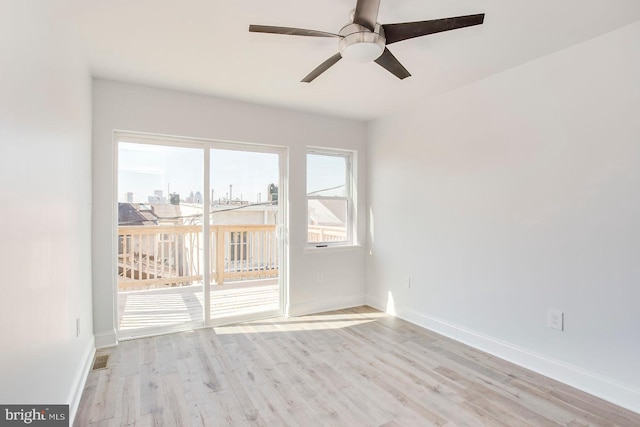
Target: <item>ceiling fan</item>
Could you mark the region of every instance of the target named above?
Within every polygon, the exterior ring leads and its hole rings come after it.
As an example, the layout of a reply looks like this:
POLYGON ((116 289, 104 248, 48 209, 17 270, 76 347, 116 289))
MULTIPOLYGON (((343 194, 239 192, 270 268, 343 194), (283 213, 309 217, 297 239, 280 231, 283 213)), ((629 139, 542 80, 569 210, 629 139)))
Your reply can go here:
POLYGON ((377 22, 380 0, 357 0, 356 6, 351 15, 351 22, 345 25, 337 34, 323 31, 286 27, 258 25, 249 25, 249 31, 253 32, 318 37, 331 37, 338 38, 339 52, 326 60, 301 80, 308 84, 344 57, 357 62, 365 62, 374 61, 400 79, 403 79, 411 75, 386 47, 390 44, 412 38, 482 24, 484 20, 484 14, 480 14, 423 21, 392 24, 381 24, 377 22))

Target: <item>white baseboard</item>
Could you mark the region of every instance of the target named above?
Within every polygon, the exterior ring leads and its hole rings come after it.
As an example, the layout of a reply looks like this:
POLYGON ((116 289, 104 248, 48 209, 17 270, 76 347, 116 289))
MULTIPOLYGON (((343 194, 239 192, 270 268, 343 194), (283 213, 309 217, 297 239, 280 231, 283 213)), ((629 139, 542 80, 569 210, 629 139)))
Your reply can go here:
MULTIPOLYGON (((395 313, 390 313, 402 319, 495 356, 598 397, 635 412, 640 413, 640 390, 603 376, 509 343, 483 334, 473 330, 465 328, 407 309, 396 306, 395 313)), ((386 311, 387 301, 371 296, 366 296, 367 304, 382 311, 386 311)))
POLYGON ((83 355, 83 362, 80 369, 76 373, 73 383, 71 393, 68 399, 69 405, 70 405, 69 410, 70 425, 72 426, 77 412, 87 378, 91 368, 96 350, 94 337, 92 336, 83 355))
POLYGON ((318 313, 328 311, 337 310, 365 305, 365 297, 360 295, 358 296, 342 297, 318 301, 316 300, 310 302, 294 304, 287 307, 286 314, 290 317, 294 317, 318 313))
POLYGON ((95 333, 95 347, 98 349, 116 346, 118 343, 116 331, 112 330, 113 331, 109 331, 101 333, 95 333))

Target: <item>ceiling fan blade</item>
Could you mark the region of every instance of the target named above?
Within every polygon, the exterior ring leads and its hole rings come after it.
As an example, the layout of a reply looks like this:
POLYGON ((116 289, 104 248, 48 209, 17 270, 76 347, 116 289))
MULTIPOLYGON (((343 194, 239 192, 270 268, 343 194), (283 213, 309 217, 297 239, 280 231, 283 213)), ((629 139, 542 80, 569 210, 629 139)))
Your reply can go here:
POLYGON ((342 57, 340 53, 337 53, 331 57, 318 66, 301 81, 302 82, 310 83, 312 81, 332 66, 339 61, 342 57))
POLYGON ((357 24, 361 25, 367 28, 372 31, 374 31, 377 20, 378 12, 379 10, 380 0, 357 0, 356 8, 355 9, 353 22, 357 24))
POLYGON ((484 20, 484 14, 472 15, 448 18, 415 22, 392 24, 383 25, 387 45, 393 43, 408 39, 436 33, 482 24, 484 20))
POLYGON ((395 57, 386 47, 383 53, 375 62, 381 66, 386 69, 400 79, 403 79, 412 75, 407 70, 395 57))
POLYGON ((341 37, 337 34, 314 30, 296 28, 286 27, 273 26, 259 25, 249 25, 249 32, 255 32, 276 34, 291 35, 305 36, 320 37, 341 37))

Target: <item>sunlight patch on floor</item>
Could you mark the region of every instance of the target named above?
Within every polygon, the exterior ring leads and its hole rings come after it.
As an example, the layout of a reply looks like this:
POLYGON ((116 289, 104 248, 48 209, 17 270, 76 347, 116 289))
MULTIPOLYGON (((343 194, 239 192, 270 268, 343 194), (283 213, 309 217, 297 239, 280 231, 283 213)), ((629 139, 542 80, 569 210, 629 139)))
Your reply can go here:
POLYGON ((292 318, 280 318, 234 325, 223 326, 214 328, 218 335, 243 333, 246 334, 254 333, 277 332, 288 332, 339 329, 347 328, 367 323, 373 322, 378 318, 386 316, 386 313, 367 313, 363 315, 349 315, 345 314, 325 315, 315 315, 292 318))

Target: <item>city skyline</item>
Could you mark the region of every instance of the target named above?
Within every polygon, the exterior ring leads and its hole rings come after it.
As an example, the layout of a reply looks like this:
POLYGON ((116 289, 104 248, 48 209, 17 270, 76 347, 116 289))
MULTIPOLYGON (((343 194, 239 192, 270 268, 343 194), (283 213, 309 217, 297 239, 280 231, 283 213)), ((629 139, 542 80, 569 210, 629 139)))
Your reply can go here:
MULTIPOLYGON (((161 191, 167 203, 171 193, 179 194, 181 202, 187 200, 192 193, 201 192, 204 201, 204 162, 203 149, 172 146, 121 142, 118 148, 118 202, 127 202, 127 193, 133 193, 132 203, 149 203, 149 196, 154 196, 156 191, 161 191)), ((240 199, 251 203, 268 201, 268 185, 273 184, 279 187, 279 172, 278 155, 274 153, 219 149, 211 149, 210 162, 210 170, 212 201, 225 200, 231 197, 234 201, 240 199)), ((327 196, 344 195, 347 172, 345 160, 342 156, 330 156, 309 154, 307 158, 308 180, 306 193, 327 196)))
MULTIPOLYGON (((183 202, 193 193, 201 192, 204 200, 203 149, 131 143, 119 143, 118 193, 118 202, 127 202, 126 193, 133 193, 133 203, 148 203, 149 196, 154 196, 156 191, 161 191, 167 202, 170 194, 177 193, 183 202)), ((278 155, 273 153, 212 149, 210 159, 212 200, 228 199, 231 185, 231 196, 233 200, 241 198, 245 201, 257 202, 259 193, 261 201, 266 201, 269 184, 279 185, 279 174, 278 155)))

